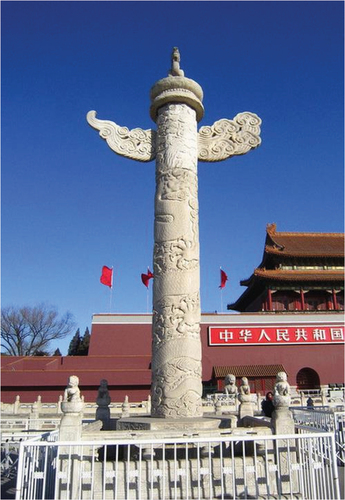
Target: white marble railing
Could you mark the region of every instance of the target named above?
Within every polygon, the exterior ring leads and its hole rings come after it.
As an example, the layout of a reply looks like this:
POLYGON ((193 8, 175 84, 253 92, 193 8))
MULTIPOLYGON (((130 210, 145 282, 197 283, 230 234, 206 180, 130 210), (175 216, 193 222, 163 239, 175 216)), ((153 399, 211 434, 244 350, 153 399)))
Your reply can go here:
POLYGON ((25 414, 16 418, 1 418, 1 429, 2 435, 9 431, 22 431, 35 430, 50 431, 59 427, 62 418, 28 418, 25 414))
MULTIPOLYGON (((335 408, 336 406, 345 404, 344 388, 335 390, 319 391, 304 391, 302 392, 292 391, 291 398, 291 407, 307 407, 307 401, 310 396, 313 401, 314 407, 324 407, 335 408)), ((14 403, 1 403, 1 415, 35 414, 43 414, 62 415, 61 406, 61 399, 55 403, 53 402, 42 402, 39 395, 37 401, 30 403, 22 403, 18 397, 14 403)), ((238 405, 238 401, 234 398, 223 393, 215 393, 202 400, 204 412, 210 411, 217 403, 224 407, 228 406, 231 409, 237 409, 238 405)), ((138 402, 129 402, 130 410, 130 414, 146 414, 150 413, 150 400, 138 402)), ((91 418, 95 416, 97 408, 96 402, 85 402, 84 410, 84 414, 91 418)), ((110 411, 112 416, 121 415, 123 402, 113 402, 109 405, 110 411)), ((259 393, 252 393, 251 398, 257 409, 261 411, 261 403, 265 396, 259 393)))
MULTIPOLYGON (((62 399, 55 403, 45 403, 40 401, 40 395, 37 401, 30 403, 21 403, 18 397, 14 403, 1 403, 1 414, 6 415, 35 414, 62 414, 61 407, 61 403, 62 399)), ((129 402, 130 411, 137 414, 145 414, 149 413, 150 405, 150 401, 143 401, 139 402, 129 402)), ((85 402, 84 409, 84 414, 90 416, 94 416, 98 407, 97 402, 85 402)), ((109 408, 112 415, 121 415, 123 402, 114 402, 109 405, 109 408)))

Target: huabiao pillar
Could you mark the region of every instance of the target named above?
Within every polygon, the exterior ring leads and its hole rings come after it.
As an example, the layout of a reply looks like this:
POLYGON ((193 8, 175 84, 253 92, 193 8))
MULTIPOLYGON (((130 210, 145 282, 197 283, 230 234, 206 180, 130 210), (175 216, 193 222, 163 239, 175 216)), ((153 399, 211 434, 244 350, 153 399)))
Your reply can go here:
POLYGON ((222 119, 197 131, 197 123, 203 118, 204 110, 202 103, 203 91, 199 84, 185 76, 180 67, 180 57, 178 49, 174 48, 172 55, 172 66, 167 77, 160 80, 152 87, 150 114, 158 130, 127 129, 109 121, 96 119, 96 111, 90 111, 87 116, 88 124, 100 131, 100 135, 117 154, 141 161, 150 161, 156 158, 156 179, 153 266, 154 272, 153 295, 152 352, 152 409, 151 416, 173 419, 202 417, 202 388, 200 322, 200 286, 198 196, 198 161, 214 162, 245 153, 260 144, 260 119, 255 114, 247 112, 238 114, 233 120, 222 119))

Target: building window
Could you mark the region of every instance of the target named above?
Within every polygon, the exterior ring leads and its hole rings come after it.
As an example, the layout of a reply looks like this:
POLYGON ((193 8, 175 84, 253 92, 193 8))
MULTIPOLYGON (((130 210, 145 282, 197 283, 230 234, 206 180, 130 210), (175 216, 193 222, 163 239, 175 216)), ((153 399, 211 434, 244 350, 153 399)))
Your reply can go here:
POLYGON ((328 309, 327 305, 328 299, 327 295, 323 292, 310 292, 305 294, 304 300, 305 304, 305 310, 310 311, 323 311, 328 309))
POLYGON ((272 297, 272 309, 275 311, 293 311, 298 309, 297 305, 298 297, 294 292, 290 292, 276 292, 272 297))

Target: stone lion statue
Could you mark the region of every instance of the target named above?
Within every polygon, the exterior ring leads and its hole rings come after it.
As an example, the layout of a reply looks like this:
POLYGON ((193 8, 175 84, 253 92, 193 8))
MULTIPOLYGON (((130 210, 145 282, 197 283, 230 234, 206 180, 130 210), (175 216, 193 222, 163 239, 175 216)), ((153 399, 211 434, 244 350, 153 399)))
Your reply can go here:
POLYGON ((81 402, 80 390, 78 386, 79 384, 79 379, 77 376, 73 375, 71 376, 70 376, 68 380, 68 384, 64 392, 64 401, 67 402, 81 402))
POLYGON ((235 396, 236 396, 238 391, 237 388, 236 383, 236 379, 235 375, 231 374, 227 374, 224 381, 224 391, 226 395, 235 396))
POLYGON ((245 377, 242 377, 241 380, 241 384, 239 388, 239 391, 238 398, 240 401, 241 402, 249 402, 251 401, 250 388, 248 381, 249 380, 245 377))
POLYGON ((278 372, 276 376, 276 383, 274 389, 274 395, 273 402, 274 406, 289 406, 290 402, 290 386, 287 380, 287 374, 284 372, 278 372))

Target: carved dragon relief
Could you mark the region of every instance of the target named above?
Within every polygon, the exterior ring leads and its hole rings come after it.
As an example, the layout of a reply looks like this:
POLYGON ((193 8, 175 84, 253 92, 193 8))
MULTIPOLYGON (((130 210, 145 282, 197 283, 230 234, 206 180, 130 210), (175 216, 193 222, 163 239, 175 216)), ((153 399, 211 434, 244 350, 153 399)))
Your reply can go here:
POLYGON ((180 354, 167 358, 164 362, 160 363, 160 367, 156 370, 152 388, 152 392, 153 396, 152 401, 155 413, 155 416, 166 415, 170 417, 194 415, 199 416, 202 410, 200 394, 202 389, 201 386, 201 368, 200 359, 193 359, 190 355, 186 356, 180 354))
POLYGON ((201 365, 200 360, 194 360, 187 356, 180 356, 166 361, 155 373, 152 385, 152 400, 154 416, 182 417, 190 415, 199 416, 202 412, 201 394, 202 390, 201 381, 201 365))
POLYGON ((189 417, 191 415, 198 417, 202 416, 203 412, 201 399, 199 394, 195 391, 189 390, 178 398, 171 398, 163 397, 164 393, 161 387, 157 386, 152 388, 152 404, 153 408, 152 412, 152 416, 158 417, 177 418, 189 417))
POLYGON ((156 155, 155 147, 156 143, 156 131, 151 129, 145 130, 138 128, 130 130, 126 127, 121 127, 114 122, 106 120, 100 120, 96 118, 96 111, 89 111, 87 114, 87 120, 90 126, 99 131, 102 138, 105 139, 109 147, 118 154, 132 159, 144 162, 152 161, 156 155))
POLYGON ((202 417, 203 411, 201 399, 198 393, 190 390, 178 398, 169 398, 165 397, 163 398, 159 391, 156 393, 153 387, 153 394, 152 398, 153 412, 152 416, 156 417, 171 418, 173 419, 189 417, 192 415, 195 418, 202 417))
POLYGON ((189 295, 175 296, 167 296, 163 298, 156 304, 156 308, 153 312, 153 320, 155 328, 153 330, 153 342, 154 346, 160 348, 169 341, 184 338, 198 339, 200 334, 200 329, 199 325, 200 317, 200 300, 199 293, 196 292, 189 295))
POLYGON ((169 360, 158 370, 156 372, 157 385, 163 388, 167 394, 171 393, 177 389, 187 379, 192 378, 199 380, 201 373, 201 368, 199 360, 194 360, 188 356, 181 356, 170 360, 169 360))
POLYGON ((164 109, 159 111, 157 122, 158 130, 156 138, 156 147, 157 173, 163 174, 176 169, 191 169, 196 172, 197 160, 197 143, 196 139, 197 129, 195 119, 195 112, 185 104, 178 105, 172 104, 167 104, 164 109))
POLYGON ((199 261, 195 256, 195 254, 198 248, 195 242, 181 238, 173 241, 169 241, 162 243, 156 243, 154 247, 154 270, 155 276, 159 276, 164 272, 166 273, 171 271, 180 272, 197 268, 199 261))

